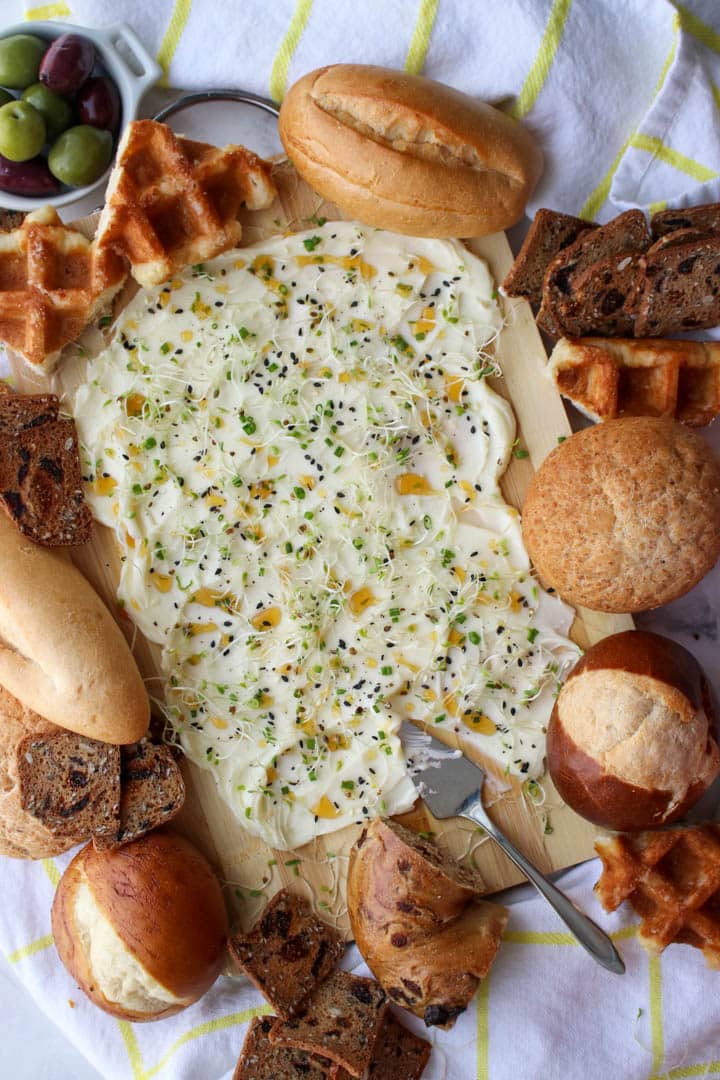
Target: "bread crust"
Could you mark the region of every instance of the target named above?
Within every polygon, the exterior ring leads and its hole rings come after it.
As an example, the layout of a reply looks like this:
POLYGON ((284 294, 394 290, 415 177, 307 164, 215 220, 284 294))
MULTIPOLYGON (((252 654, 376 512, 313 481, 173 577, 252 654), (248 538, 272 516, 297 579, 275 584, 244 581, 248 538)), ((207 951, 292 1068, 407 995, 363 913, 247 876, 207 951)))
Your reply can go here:
POLYGON ((37 545, 21 535, 4 515, 0 515, 0 683, 24 704, 54 724, 88 737, 115 744, 138 742, 148 727, 150 709, 144 684, 124 636, 108 610, 82 574, 63 555, 37 545))
MULTIPOLYGON (((562 799, 583 817, 600 826, 620 831, 648 830, 679 820, 702 796, 720 772, 720 751, 717 744, 718 719, 707 681, 693 656, 677 643, 653 633, 631 630, 605 638, 590 649, 571 672, 555 703, 547 732, 547 761, 551 777, 562 799), (652 776, 652 761, 633 762, 634 770, 646 768, 647 783, 641 786, 615 774, 577 743, 566 723, 577 719, 577 702, 568 719, 563 716, 567 687, 588 672, 623 673, 636 677, 643 693, 654 692, 661 708, 669 702, 684 711, 675 713, 678 724, 694 726, 699 742, 695 758, 690 761, 680 740, 673 740, 672 731, 655 730, 655 735, 667 743, 669 753, 679 756, 674 764, 679 773, 686 772, 684 797, 678 799, 673 791, 658 787, 652 776)), ((607 725, 616 724, 616 717, 607 715, 607 725)), ((626 753, 639 753, 639 748, 626 753)))
POLYGON ((215 981, 223 965, 228 928, 227 915, 220 885, 204 857, 187 839, 170 831, 159 830, 117 850, 98 853, 90 843, 78 853, 67 868, 59 884, 52 907, 52 931, 60 959, 88 997, 103 1010, 119 1018, 135 1021, 153 1021, 180 1011, 200 998, 215 981), (74 913, 78 890, 83 883, 90 888, 93 898, 126 947, 155 981, 181 1000, 155 1013, 139 1012, 109 1001, 98 987, 81 941, 74 913))
POLYGON ((378 818, 369 824, 351 853, 347 884, 348 906, 352 931, 361 954, 392 1000, 422 1017, 428 1025, 450 1027, 465 1009, 494 961, 508 915, 506 908, 478 899, 473 890, 459 886, 441 867, 425 858, 421 849, 401 842, 396 823, 378 818))
POLYGON ((571 603, 606 612, 634 612, 654 608, 686 593, 711 569, 720 555, 720 463, 702 438, 670 418, 622 417, 576 433, 551 452, 533 478, 526 496, 522 518, 523 535, 529 554, 541 578, 571 603))
POLYGON ((369 224, 407 234, 434 237, 468 237, 488 234, 513 225, 520 217, 542 169, 542 153, 529 132, 506 115, 455 90, 422 77, 370 65, 340 64, 313 70, 293 85, 280 110, 279 132, 287 154, 308 184, 347 213, 369 224))

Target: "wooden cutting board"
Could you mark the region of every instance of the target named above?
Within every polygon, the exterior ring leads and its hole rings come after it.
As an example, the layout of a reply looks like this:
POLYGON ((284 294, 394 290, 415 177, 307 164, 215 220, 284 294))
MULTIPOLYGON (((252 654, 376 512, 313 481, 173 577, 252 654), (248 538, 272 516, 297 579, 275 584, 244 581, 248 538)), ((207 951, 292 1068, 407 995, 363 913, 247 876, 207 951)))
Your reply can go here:
MULTIPOLYGON (((212 774, 186 763, 188 798, 179 825, 207 854, 218 869, 241 927, 251 924, 268 898, 284 883, 306 895, 346 932, 348 928, 344 887, 349 851, 359 830, 356 826, 328 835, 294 852, 272 851, 243 828, 217 794, 212 774)), ((504 377, 494 380, 495 388, 512 402, 519 424, 520 445, 529 451, 529 458, 513 459, 502 483, 506 499, 519 508, 534 470, 570 429, 560 397, 544 372, 546 356, 527 302, 505 301, 506 323, 495 350, 504 377)), ((591 857, 595 829, 562 805, 549 780, 542 781, 544 802, 540 807, 526 799, 519 784, 499 778, 493 787, 491 813, 505 831, 544 872, 560 869, 591 857)), ((159 650, 139 636, 115 603, 120 564, 112 532, 96 524, 91 543, 69 554, 102 595, 131 643, 151 696, 160 695, 159 650)), ((269 210, 245 214, 243 241, 249 244, 285 230, 307 229, 319 215, 331 220, 343 216, 311 190, 285 161, 274 167, 280 198, 269 210)), ((463 820, 436 822, 420 803, 404 820, 420 829, 439 834, 457 856, 473 860, 489 893, 523 880, 514 867, 482 832, 463 820)), ((573 627, 573 637, 582 647, 632 625, 631 618, 580 611, 573 627)), ((486 260, 497 282, 502 281, 513 259, 504 233, 469 242, 469 248, 486 260)), ((17 357, 12 362, 18 390, 52 389, 61 395, 70 389, 68 368, 60 367, 52 380, 29 370, 17 357)), ((95 217, 76 224, 92 236, 95 217)), ((127 302, 131 288, 119 297, 120 303, 127 302)))

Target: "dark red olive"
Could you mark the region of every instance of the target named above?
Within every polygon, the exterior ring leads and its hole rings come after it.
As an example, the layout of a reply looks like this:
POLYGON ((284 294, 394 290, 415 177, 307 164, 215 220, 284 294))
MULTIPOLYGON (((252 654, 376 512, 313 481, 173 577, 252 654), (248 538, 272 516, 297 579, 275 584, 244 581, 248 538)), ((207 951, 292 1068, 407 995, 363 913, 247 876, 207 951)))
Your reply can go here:
POLYGON ((96 51, 92 42, 86 38, 76 34, 64 34, 54 40, 43 56, 39 71, 39 80, 55 93, 65 95, 73 93, 83 85, 90 75, 96 60, 96 51))
POLYGON ((120 101, 118 92, 114 84, 108 79, 104 77, 94 77, 87 80, 79 92, 76 101, 76 112, 81 124, 89 125, 114 132, 118 127, 120 116, 120 101))
POLYGON ((50 172, 46 160, 39 156, 24 162, 13 162, 0 155, 0 190, 26 196, 43 195, 52 195, 60 191, 61 185, 50 172))

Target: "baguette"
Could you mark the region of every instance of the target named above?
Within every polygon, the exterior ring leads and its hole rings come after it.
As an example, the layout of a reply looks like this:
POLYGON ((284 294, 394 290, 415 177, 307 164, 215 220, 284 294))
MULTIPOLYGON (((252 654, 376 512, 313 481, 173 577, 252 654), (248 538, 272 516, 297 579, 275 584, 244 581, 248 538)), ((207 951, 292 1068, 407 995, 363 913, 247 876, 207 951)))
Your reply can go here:
POLYGON ((145 733, 149 720, 149 703, 144 683, 122 633, 103 603, 80 572, 60 554, 32 543, 18 532, 5 515, 0 515, 0 683, 20 702, 54 724, 90 738, 116 744, 136 743, 145 733))
POLYGON ((513 225, 521 216, 542 169, 542 153, 529 132, 510 117, 451 88, 424 78, 376 66, 340 64, 311 71, 291 88, 280 110, 279 131, 285 150, 302 177, 324 197, 334 202, 345 213, 366 223, 406 234, 433 237, 472 237, 491 233, 513 225))

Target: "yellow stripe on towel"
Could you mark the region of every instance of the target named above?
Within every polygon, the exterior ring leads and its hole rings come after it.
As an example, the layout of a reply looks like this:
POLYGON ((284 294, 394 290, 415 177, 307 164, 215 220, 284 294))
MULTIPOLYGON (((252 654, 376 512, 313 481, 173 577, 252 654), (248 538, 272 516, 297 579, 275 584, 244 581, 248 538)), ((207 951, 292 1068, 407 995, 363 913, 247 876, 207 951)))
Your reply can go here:
POLYGON ((630 146, 650 153, 659 160, 686 174, 699 182, 705 182, 717 178, 718 173, 700 163, 665 145, 660 139, 656 137, 638 133, 630 137, 630 146))
POLYGON ((24 959, 44 950, 52 945, 54 940, 52 934, 50 934, 40 938, 25 946, 21 947, 6 956, 8 964, 14 965, 24 959))
POLYGON ((159 85, 168 86, 168 77, 170 66, 189 17, 192 4, 192 0, 176 0, 169 23, 157 54, 157 61, 163 69, 163 75, 159 81, 159 85))
POLYGON ((686 7, 681 4, 675 3, 680 16, 682 28, 692 35, 703 45, 712 51, 720 54, 720 34, 705 23, 686 7))
POLYGON ((508 112, 517 119, 522 119, 532 108, 547 78, 559 46, 572 0, 554 0, 550 15, 537 54, 518 97, 508 112))
POLYGON ((72 13, 68 5, 63 2, 55 2, 38 6, 26 11, 24 16, 26 21, 47 20, 70 17, 72 13))
POLYGON ((272 66, 269 85, 270 94, 274 101, 278 102, 282 101, 286 90, 289 66, 293 55, 302 36, 311 11, 313 0, 297 0, 297 4, 287 31, 279 47, 272 66))
POLYGON ((439 0, 421 0, 413 33, 405 63, 405 70, 412 74, 420 74, 424 65, 439 7, 439 0))

